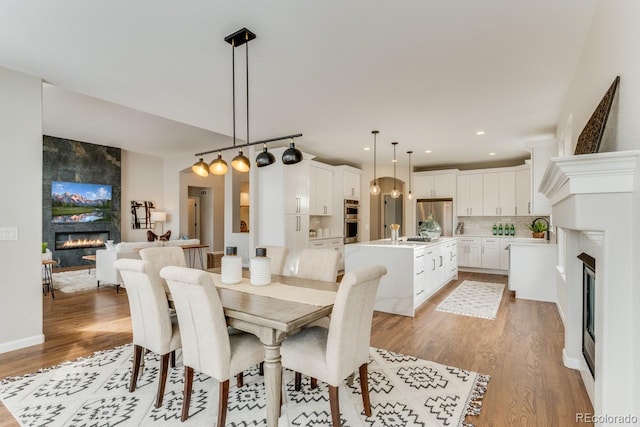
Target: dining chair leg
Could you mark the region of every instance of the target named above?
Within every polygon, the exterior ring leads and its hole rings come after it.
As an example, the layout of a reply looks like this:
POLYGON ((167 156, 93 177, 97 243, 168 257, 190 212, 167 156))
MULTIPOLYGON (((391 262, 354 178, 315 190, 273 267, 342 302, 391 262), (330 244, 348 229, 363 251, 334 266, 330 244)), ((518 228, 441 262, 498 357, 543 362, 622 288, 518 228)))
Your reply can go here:
POLYGON ((317 386, 318 382, 316 378, 312 377, 310 379, 310 385, 311 389, 313 389, 317 388, 317 386))
POLYGON ((171 368, 175 368, 176 364, 176 354, 175 350, 170 353, 170 366, 171 368))
POLYGON ((236 384, 238 388, 244 387, 243 386, 243 372, 241 372, 236 375, 236 384))
POLYGON ((133 359, 133 363, 131 377, 130 381, 129 392, 135 391, 137 380, 139 374, 143 348, 137 345, 134 345, 133 359))
POLYGON ((264 375, 264 362, 260 362, 259 367, 259 375, 262 376, 264 375))
POLYGON ((295 374, 294 387, 296 391, 300 391, 301 387, 301 382, 302 376, 300 372, 295 372, 295 374))
POLYGON ((193 376, 194 372, 193 368, 185 366, 184 375, 183 401, 181 417, 182 422, 186 421, 188 417, 191 396, 192 390, 193 380, 193 376))
POLYGON ((219 383, 219 400, 218 409, 217 426, 224 426, 225 424, 227 411, 229 388, 229 380, 227 380, 219 383))
POLYGON ((331 413, 332 419, 332 423, 333 427, 340 427, 340 417, 339 402, 339 398, 338 387, 329 385, 329 396, 331 413))
POLYGON ((368 366, 366 362, 359 367, 360 381, 361 390, 363 402, 364 410, 366 416, 371 417, 371 407, 369 394, 368 383, 368 366))
POLYGON ((157 395, 156 400, 155 407, 158 408, 162 405, 163 397, 165 388, 170 356, 170 352, 161 356, 160 376, 157 395))

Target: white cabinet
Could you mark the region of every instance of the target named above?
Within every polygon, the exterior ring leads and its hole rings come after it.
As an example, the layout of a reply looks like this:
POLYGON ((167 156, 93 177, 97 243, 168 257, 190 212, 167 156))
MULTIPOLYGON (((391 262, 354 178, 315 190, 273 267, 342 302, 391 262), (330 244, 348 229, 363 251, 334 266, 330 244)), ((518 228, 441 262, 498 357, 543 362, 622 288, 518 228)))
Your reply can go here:
POLYGON ((309 215, 303 215, 285 214, 285 234, 284 238, 285 244, 289 252, 288 262, 285 266, 285 273, 288 275, 295 275, 296 273, 298 256, 302 250, 308 247, 309 239, 309 215))
POLYGON ((360 200, 360 184, 361 174, 359 173, 348 170, 344 170, 343 183, 344 198, 347 199, 360 200))
POLYGON ((330 166, 320 164, 316 162, 312 162, 309 168, 309 215, 330 216, 333 212, 333 193, 332 189, 333 181, 333 172, 330 166))
POLYGON ((518 168, 515 172, 515 215, 522 216, 526 216, 531 214, 531 171, 529 166, 518 168))
POLYGON ((483 216, 500 216, 515 215, 515 171, 506 171, 504 172, 497 172, 485 173, 483 177, 483 216))
POLYGON ((458 266, 467 267, 482 267, 482 262, 481 252, 482 244, 482 238, 466 237, 458 237, 457 246, 458 266))
POLYGON ((426 248, 416 248, 414 251, 414 270, 413 268, 414 276, 413 286, 414 292, 414 307, 416 307, 426 299, 429 282, 426 258, 426 248))
POLYGON ((514 242, 516 238, 500 238, 500 244, 499 248, 500 256, 499 254, 500 260, 500 270, 509 270, 509 262, 510 244, 514 242))
POLYGON ((308 248, 313 249, 333 249, 339 252, 340 255, 338 265, 338 270, 344 270, 344 243, 342 238, 331 238, 327 239, 316 239, 310 240, 308 244, 308 248))
POLYGON ((285 214, 309 214, 309 163, 304 161, 294 165, 286 165, 283 170, 284 176, 284 204, 285 214))
POLYGON ((476 174, 462 174, 457 176, 457 216, 479 216, 483 215, 483 174, 478 173, 476 174))
POLYGON ((482 246, 481 267, 489 269, 500 269, 500 238, 496 237, 492 237, 490 238, 482 238, 482 246))
POLYGON ((415 198, 442 198, 455 197, 456 187, 456 177, 454 173, 441 174, 418 172, 413 175, 412 190, 415 198))

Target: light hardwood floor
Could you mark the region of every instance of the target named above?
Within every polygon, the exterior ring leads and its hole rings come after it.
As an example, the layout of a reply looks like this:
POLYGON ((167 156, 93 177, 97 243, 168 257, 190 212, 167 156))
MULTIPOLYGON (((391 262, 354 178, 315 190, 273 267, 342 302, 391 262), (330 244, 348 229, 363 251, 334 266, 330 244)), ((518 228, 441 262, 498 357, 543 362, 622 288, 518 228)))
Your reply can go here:
MULTIPOLYGON (((464 279, 506 283, 506 277, 482 274, 461 272, 458 281, 449 284, 420 308, 414 318, 378 313, 374 314, 371 345, 433 361, 490 375, 491 377, 480 416, 466 418, 477 426, 576 426, 575 414, 581 412, 594 412, 578 372, 563 367, 561 358, 563 343, 563 326, 554 304, 516 300, 506 288, 496 320, 487 320, 439 312, 434 309, 464 279)), ((116 293, 113 287, 102 287, 98 289, 70 294, 57 293, 54 301, 48 295, 43 299, 46 343, 0 355, 0 378, 27 373, 132 341, 126 292, 116 293)), ((0 404, 0 427, 18 425, 5 408, 0 404)))

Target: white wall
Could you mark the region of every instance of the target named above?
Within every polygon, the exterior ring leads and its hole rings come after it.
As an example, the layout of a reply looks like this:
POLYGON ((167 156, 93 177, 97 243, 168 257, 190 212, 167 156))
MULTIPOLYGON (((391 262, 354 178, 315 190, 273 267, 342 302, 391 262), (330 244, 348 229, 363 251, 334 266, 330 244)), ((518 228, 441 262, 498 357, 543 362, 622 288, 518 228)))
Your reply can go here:
POLYGON ((5 155, 0 156, 0 183, 2 203, 0 203, 0 227, 18 228, 18 240, 0 241, 0 269, 2 276, 0 283, 0 353, 43 342, 41 268, 42 204, 42 83, 38 78, 0 68, 0 139, 5 155))
MULTIPOLYGON (((131 225, 132 219, 130 205, 131 200, 144 201, 153 201, 157 211, 164 211, 164 193, 163 186, 164 170, 163 159, 160 157, 144 155, 128 151, 122 149, 121 156, 121 241, 147 241, 146 229, 133 229, 131 225)), ((166 222, 163 227, 165 231, 171 229, 166 222)), ((172 230, 172 238, 176 237, 172 230)))
MULTIPOLYGON (((640 26, 637 21, 640 16, 640 2, 633 0, 599 0, 583 51, 558 121, 557 134, 559 138, 563 135, 571 134, 573 152, 578 137, 584 126, 615 77, 620 76, 617 132, 617 150, 640 150, 640 70, 640 56, 638 52, 638 40, 640 40, 640 26)), ((636 415, 640 414, 640 310, 636 309, 630 327, 633 328, 633 347, 635 366, 628 366, 629 374, 636 385, 632 399, 636 415)), ((636 220, 628 235, 632 242, 632 259, 640 259, 640 226, 636 220)), ((640 307, 640 263, 636 262, 630 266, 635 281, 632 298, 634 307, 640 307)), ((634 212, 640 212, 640 179, 636 173, 636 184, 633 202, 634 212)), ((603 217, 603 221, 613 219, 603 217)))

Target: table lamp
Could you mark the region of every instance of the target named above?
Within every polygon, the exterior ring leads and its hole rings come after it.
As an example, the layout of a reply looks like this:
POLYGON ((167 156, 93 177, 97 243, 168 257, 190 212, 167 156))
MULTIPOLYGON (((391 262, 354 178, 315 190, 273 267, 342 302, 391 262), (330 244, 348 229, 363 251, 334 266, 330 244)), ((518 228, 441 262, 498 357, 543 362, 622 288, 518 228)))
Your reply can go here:
POLYGON ((162 236, 163 232, 163 223, 166 222, 166 212, 155 211, 151 213, 150 221, 156 223, 160 223, 161 225, 161 231, 160 233, 162 236))

